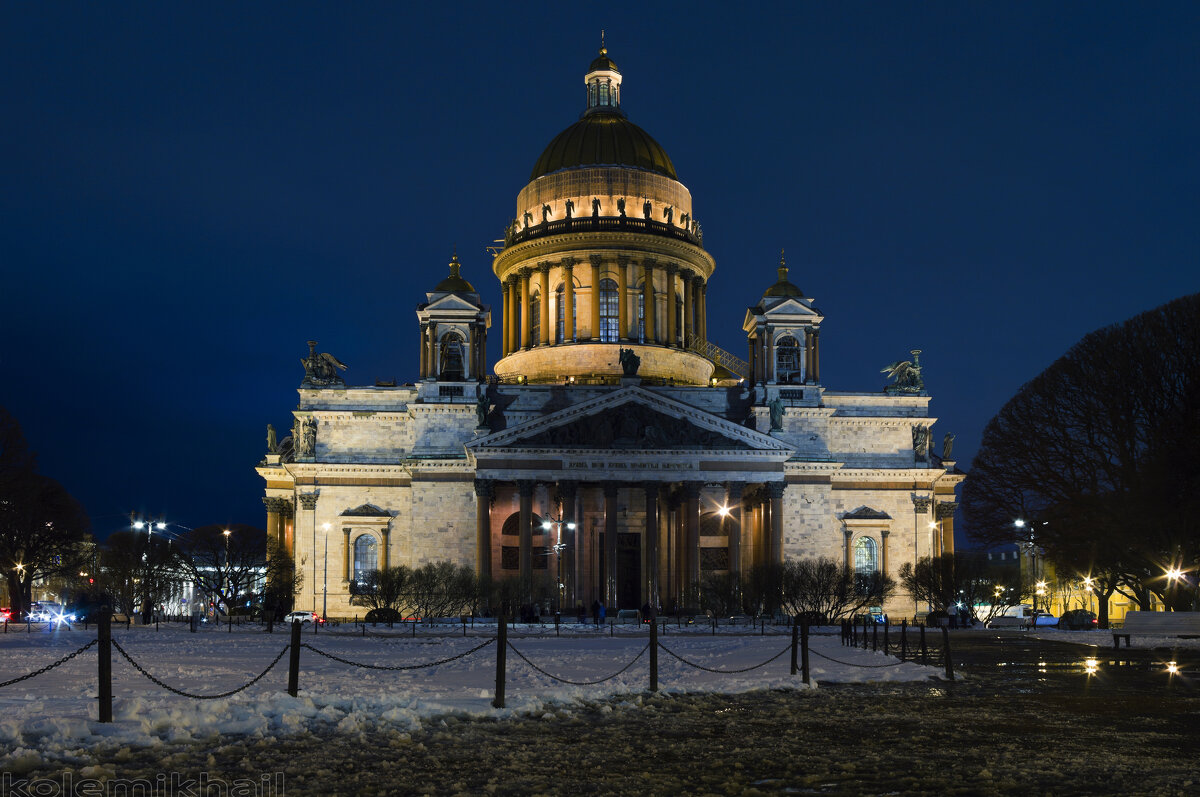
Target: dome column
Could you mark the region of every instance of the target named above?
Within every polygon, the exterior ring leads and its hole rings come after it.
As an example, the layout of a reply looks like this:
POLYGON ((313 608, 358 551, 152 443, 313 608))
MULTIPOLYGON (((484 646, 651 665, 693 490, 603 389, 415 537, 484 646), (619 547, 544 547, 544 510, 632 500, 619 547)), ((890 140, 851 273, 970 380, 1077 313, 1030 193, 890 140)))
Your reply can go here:
POLYGON ((678 269, 674 264, 667 264, 665 268, 666 286, 665 308, 666 316, 666 345, 670 347, 677 347, 678 332, 676 312, 676 276, 678 269))
POLYGON ((706 318, 706 283, 701 277, 698 282, 697 291, 699 334, 700 340, 707 341, 706 318))
POLYGON ((681 274, 683 290, 683 319, 682 348, 689 349, 695 337, 694 322, 693 279, 693 274, 690 270, 684 269, 681 274))
POLYGON ((540 345, 547 346, 551 340, 550 333, 552 325, 549 308, 549 274, 550 266, 549 262, 540 262, 537 267, 539 273, 540 287, 540 314, 541 318, 540 331, 540 345))
POLYGON ((531 268, 522 268, 519 273, 518 303, 519 302, 518 316, 521 320, 521 331, 519 347, 526 349, 532 347, 531 334, 531 315, 529 311, 529 287, 531 268))
POLYGON ((629 338, 628 307, 629 302, 628 289, 628 278, 629 258, 625 256, 618 256, 617 260, 618 264, 618 341, 624 341, 629 338))
POLYGON ((575 296, 573 280, 573 269, 575 262, 574 258, 567 257, 562 262, 562 267, 564 278, 564 301, 565 305, 564 318, 564 343, 575 342, 575 296))
POLYGON ((512 276, 502 279, 502 297, 503 301, 502 322, 502 356, 506 356, 512 352, 512 310, 513 306, 512 291, 512 276))
POLYGON ((645 343, 651 344, 656 342, 655 325, 655 298, 653 284, 655 260, 646 258, 643 262, 644 281, 643 286, 643 312, 645 332, 645 343))
POLYGON ((591 291, 591 306, 590 319, 591 329, 590 340, 601 341, 600 306, 600 280, 602 257, 598 255, 589 255, 590 265, 591 291))
POLYGON ((427 375, 428 371, 428 330, 423 326, 421 330, 420 353, 420 367, 419 372, 420 378, 424 379, 427 375))

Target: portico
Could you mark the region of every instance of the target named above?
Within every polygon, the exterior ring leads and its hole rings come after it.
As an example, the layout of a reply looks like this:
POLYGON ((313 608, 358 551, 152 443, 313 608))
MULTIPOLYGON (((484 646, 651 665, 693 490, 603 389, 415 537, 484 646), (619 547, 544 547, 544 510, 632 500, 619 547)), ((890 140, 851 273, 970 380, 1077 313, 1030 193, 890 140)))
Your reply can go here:
POLYGON ((466 448, 475 459, 478 556, 495 578, 517 577, 527 598, 569 607, 599 599, 609 606, 633 608, 646 604, 689 606, 700 579, 702 556, 715 557, 705 569, 738 573, 758 562, 782 561, 781 502, 787 448, 773 437, 721 420, 641 387, 629 387, 470 443, 466 448), (541 521, 549 516, 560 520, 547 536, 541 521))

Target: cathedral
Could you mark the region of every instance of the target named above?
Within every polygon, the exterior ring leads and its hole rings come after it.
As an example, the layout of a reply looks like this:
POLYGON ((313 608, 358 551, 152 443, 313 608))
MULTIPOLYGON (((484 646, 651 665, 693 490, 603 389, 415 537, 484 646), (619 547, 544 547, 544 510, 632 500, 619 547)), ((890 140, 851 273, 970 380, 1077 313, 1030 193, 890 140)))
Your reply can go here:
MULTIPOLYGON (((310 341, 291 435, 270 449, 256 470, 264 481, 268 531, 306 576, 295 606, 342 617, 357 613, 349 598, 371 569, 445 561, 472 566, 482 576, 518 579, 527 599, 569 611, 598 599, 613 608, 696 606, 696 586, 709 575, 745 576, 754 565, 808 557, 831 557, 859 573, 896 574, 903 563, 952 550, 956 488, 964 477, 950 459, 950 435, 940 457, 932 450, 929 405, 917 359, 892 366, 893 385, 876 393, 835 392, 821 383, 821 312, 792 280, 781 257, 776 278, 747 309, 743 326, 748 346, 745 360, 709 343, 706 330, 707 285, 717 266, 705 247, 690 194, 663 148, 623 113, 621 73, 602 47, 585 74, 586 108, 576 121, 552 139, 535 163, 491 267, 503 297, 496 320, 456 258, 416 310, 421 372, 414 384, 345 385, 340 362, 310 341), (501 357, 487 373, 489 336, 501 357)), ((906 615, 919 607, 900 591, 881 610, 906 615)))

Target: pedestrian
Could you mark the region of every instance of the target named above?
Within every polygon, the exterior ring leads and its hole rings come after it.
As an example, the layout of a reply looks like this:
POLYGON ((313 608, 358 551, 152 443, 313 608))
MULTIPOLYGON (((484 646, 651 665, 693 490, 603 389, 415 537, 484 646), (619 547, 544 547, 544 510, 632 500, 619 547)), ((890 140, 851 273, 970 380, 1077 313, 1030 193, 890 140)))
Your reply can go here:
POLYGON ((604 603, 600 601, 599 612, 599 622, 601 623, 605 620, 606 616, 606 607, 604 603))
POLYGON ((599 625, 601 614, 601 604, 598 598, 596 599, 591 606, 592 616, 594 625, 599 625))

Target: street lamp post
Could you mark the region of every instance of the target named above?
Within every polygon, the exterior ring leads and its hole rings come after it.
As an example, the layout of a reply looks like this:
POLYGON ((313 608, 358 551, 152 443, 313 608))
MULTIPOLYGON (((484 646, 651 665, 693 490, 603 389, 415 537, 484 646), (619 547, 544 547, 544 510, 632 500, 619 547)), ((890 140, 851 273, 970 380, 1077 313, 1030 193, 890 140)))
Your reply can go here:
MULTIPOLYGON (((567 547, 563 540, 562 532, 564 524, 569 532, 573 532, 576 528, 576 524, 572 521, 567 521, 563 518, 556 518, 548 517, 543 520, 542 527, 544 531, 549 532, 553 530, 555 534, 555 542, 551 547, 554 553, 556 565, 555 570, 557 587, 556 591, 558 611, 561 611, 565 600, 565 586, 562 553, 567 547)), ((573 579, 572 590, 575 591, 575 584, 573 579)))
POLYGON ((232 531, 226 528, 223 532, 225 543, 225 554, 224 571, 226 586, 226 602, 227 614, 232 614, 232 598, 231 594, 233 587, 229 564, 229 544, 232 531))

